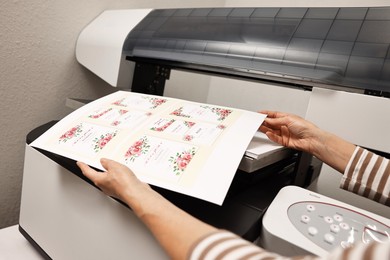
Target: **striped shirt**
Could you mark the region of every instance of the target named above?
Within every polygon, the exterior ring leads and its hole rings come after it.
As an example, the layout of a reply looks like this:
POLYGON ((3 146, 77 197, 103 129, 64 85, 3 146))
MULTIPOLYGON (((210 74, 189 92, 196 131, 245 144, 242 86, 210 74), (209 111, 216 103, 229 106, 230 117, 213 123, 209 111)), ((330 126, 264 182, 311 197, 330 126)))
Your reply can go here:
POLYGON ((341 181, 340 187, 344 189, 368 198, 390 207, 390 200, 389 196, 390 192, 390 164, 389 159, 379 156, 367 150, 357 146, 347 166, 341 181))
POLYGON ((330 253, 326 258, 322 258, 312 255, 289 257, 285 257, 265 250, 251 243, 228 231, 223 230, 219 230, 210 234, 209 234, 198 242, 190 253, 189 260, 272 260, 302 260, 363 260, 385 260, 390 259, 390 240, 385 243, 379 243, 373 242, 369 244, 358 243, 353 247, 343 249, 340 247, 330 253))
MULTIPOLYGON (((379 156, 357 146, 345 170, 340 186, 344 189, 353 192, 389 206, 390 174, 390 164, 388 159, 379 156)), ((234 260, 243 259, 260 260, 285 259, 324 259, 312 255, 292 257, 284 257, 265 250, 251 243, 228 231, 223 230, 219 230, 215 232, 207 235, 195 244, 190 253, 189 259, 194 260, 205 260, 230 259, 234 260)), ((353 247, 346 249, 338 248, 330 253, 325 259, 339 260, 345 260, 390 259, 390 239, 385 243, 379 243, 373 242, 368 244, 358 243, 353 247)))

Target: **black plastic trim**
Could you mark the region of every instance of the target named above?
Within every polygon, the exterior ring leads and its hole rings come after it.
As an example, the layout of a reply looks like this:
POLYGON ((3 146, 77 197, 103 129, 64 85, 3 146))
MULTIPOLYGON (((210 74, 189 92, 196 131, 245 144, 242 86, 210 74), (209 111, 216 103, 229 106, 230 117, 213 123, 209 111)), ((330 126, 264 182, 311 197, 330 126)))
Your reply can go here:
POLYGON ((19 223, 19 228, 18 226, 19 231, 29 242, 39 253, 44 259, 50 260, 52 259, 36 242, 23 228, 19 223))

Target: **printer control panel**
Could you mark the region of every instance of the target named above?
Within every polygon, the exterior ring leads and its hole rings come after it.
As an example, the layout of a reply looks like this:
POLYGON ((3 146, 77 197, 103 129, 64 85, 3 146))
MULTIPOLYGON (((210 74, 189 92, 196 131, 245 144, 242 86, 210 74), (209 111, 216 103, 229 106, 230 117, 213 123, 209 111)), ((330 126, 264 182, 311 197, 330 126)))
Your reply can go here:
POLYGON ((334 204, 312 201, 303 201, 292 204, 288 209, 288 217, 292 224, 306 237, 317 245, 326 250, 330 251, 336 247, 340 246, 346 248, 351 246, 355 243, 360 242, 369 243, 373 241, 384 242, 389 241, 390 228, 384 224, 368 216, 347 208, 334 204))
POLYGON ((261 235, 258 242, 265 249, 287 256, 291 256, 312 254, 322 257, 327 257, 332 250, 339 247, 347 248, 358 243, 385 242, 390 240, 390 219, 343 202, 303 188, 291 185, 282 188, 269 206, 262 219, 262 226, 261 235))

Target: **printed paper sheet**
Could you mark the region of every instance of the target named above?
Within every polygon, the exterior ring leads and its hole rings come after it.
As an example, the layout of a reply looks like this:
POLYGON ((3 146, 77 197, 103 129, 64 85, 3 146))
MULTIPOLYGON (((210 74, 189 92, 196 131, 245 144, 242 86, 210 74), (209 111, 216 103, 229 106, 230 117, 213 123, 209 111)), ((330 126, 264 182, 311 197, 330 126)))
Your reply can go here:
POLYGON ((99 160, 104 157, 115 160, 128 166, 144 182, 221 205, 225 197, 235 173, 247 146, 264 119, 265 115, 248 111, 157 96, 147 95, 123 91, 118 91, 88 104, 75 111, 60 121, 30 145, 76 160, 81 161, 102 170, 99 160))

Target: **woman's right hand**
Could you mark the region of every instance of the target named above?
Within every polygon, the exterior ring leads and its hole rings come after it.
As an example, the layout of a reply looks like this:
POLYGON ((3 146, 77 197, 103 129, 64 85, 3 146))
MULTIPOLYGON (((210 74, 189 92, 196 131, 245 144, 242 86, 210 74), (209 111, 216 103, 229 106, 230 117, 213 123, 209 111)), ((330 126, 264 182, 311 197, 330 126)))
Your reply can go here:
POLYGON ((107 170, 103 172, 96 171, 90 167, 86 164, 81 162, 77 162, 77 164, 82 171, 84 175, 90 179, 93 183, 103 191, 106 195, 114 197, 119 199, 126 203, 131 207, 140 200, 142 200, 142 196, 143 194, 152 192, 152 189, 147 184, 140 181, 130 169, 126 166, 113 160, 102 158, 100 161, 102 166, 107 170))

